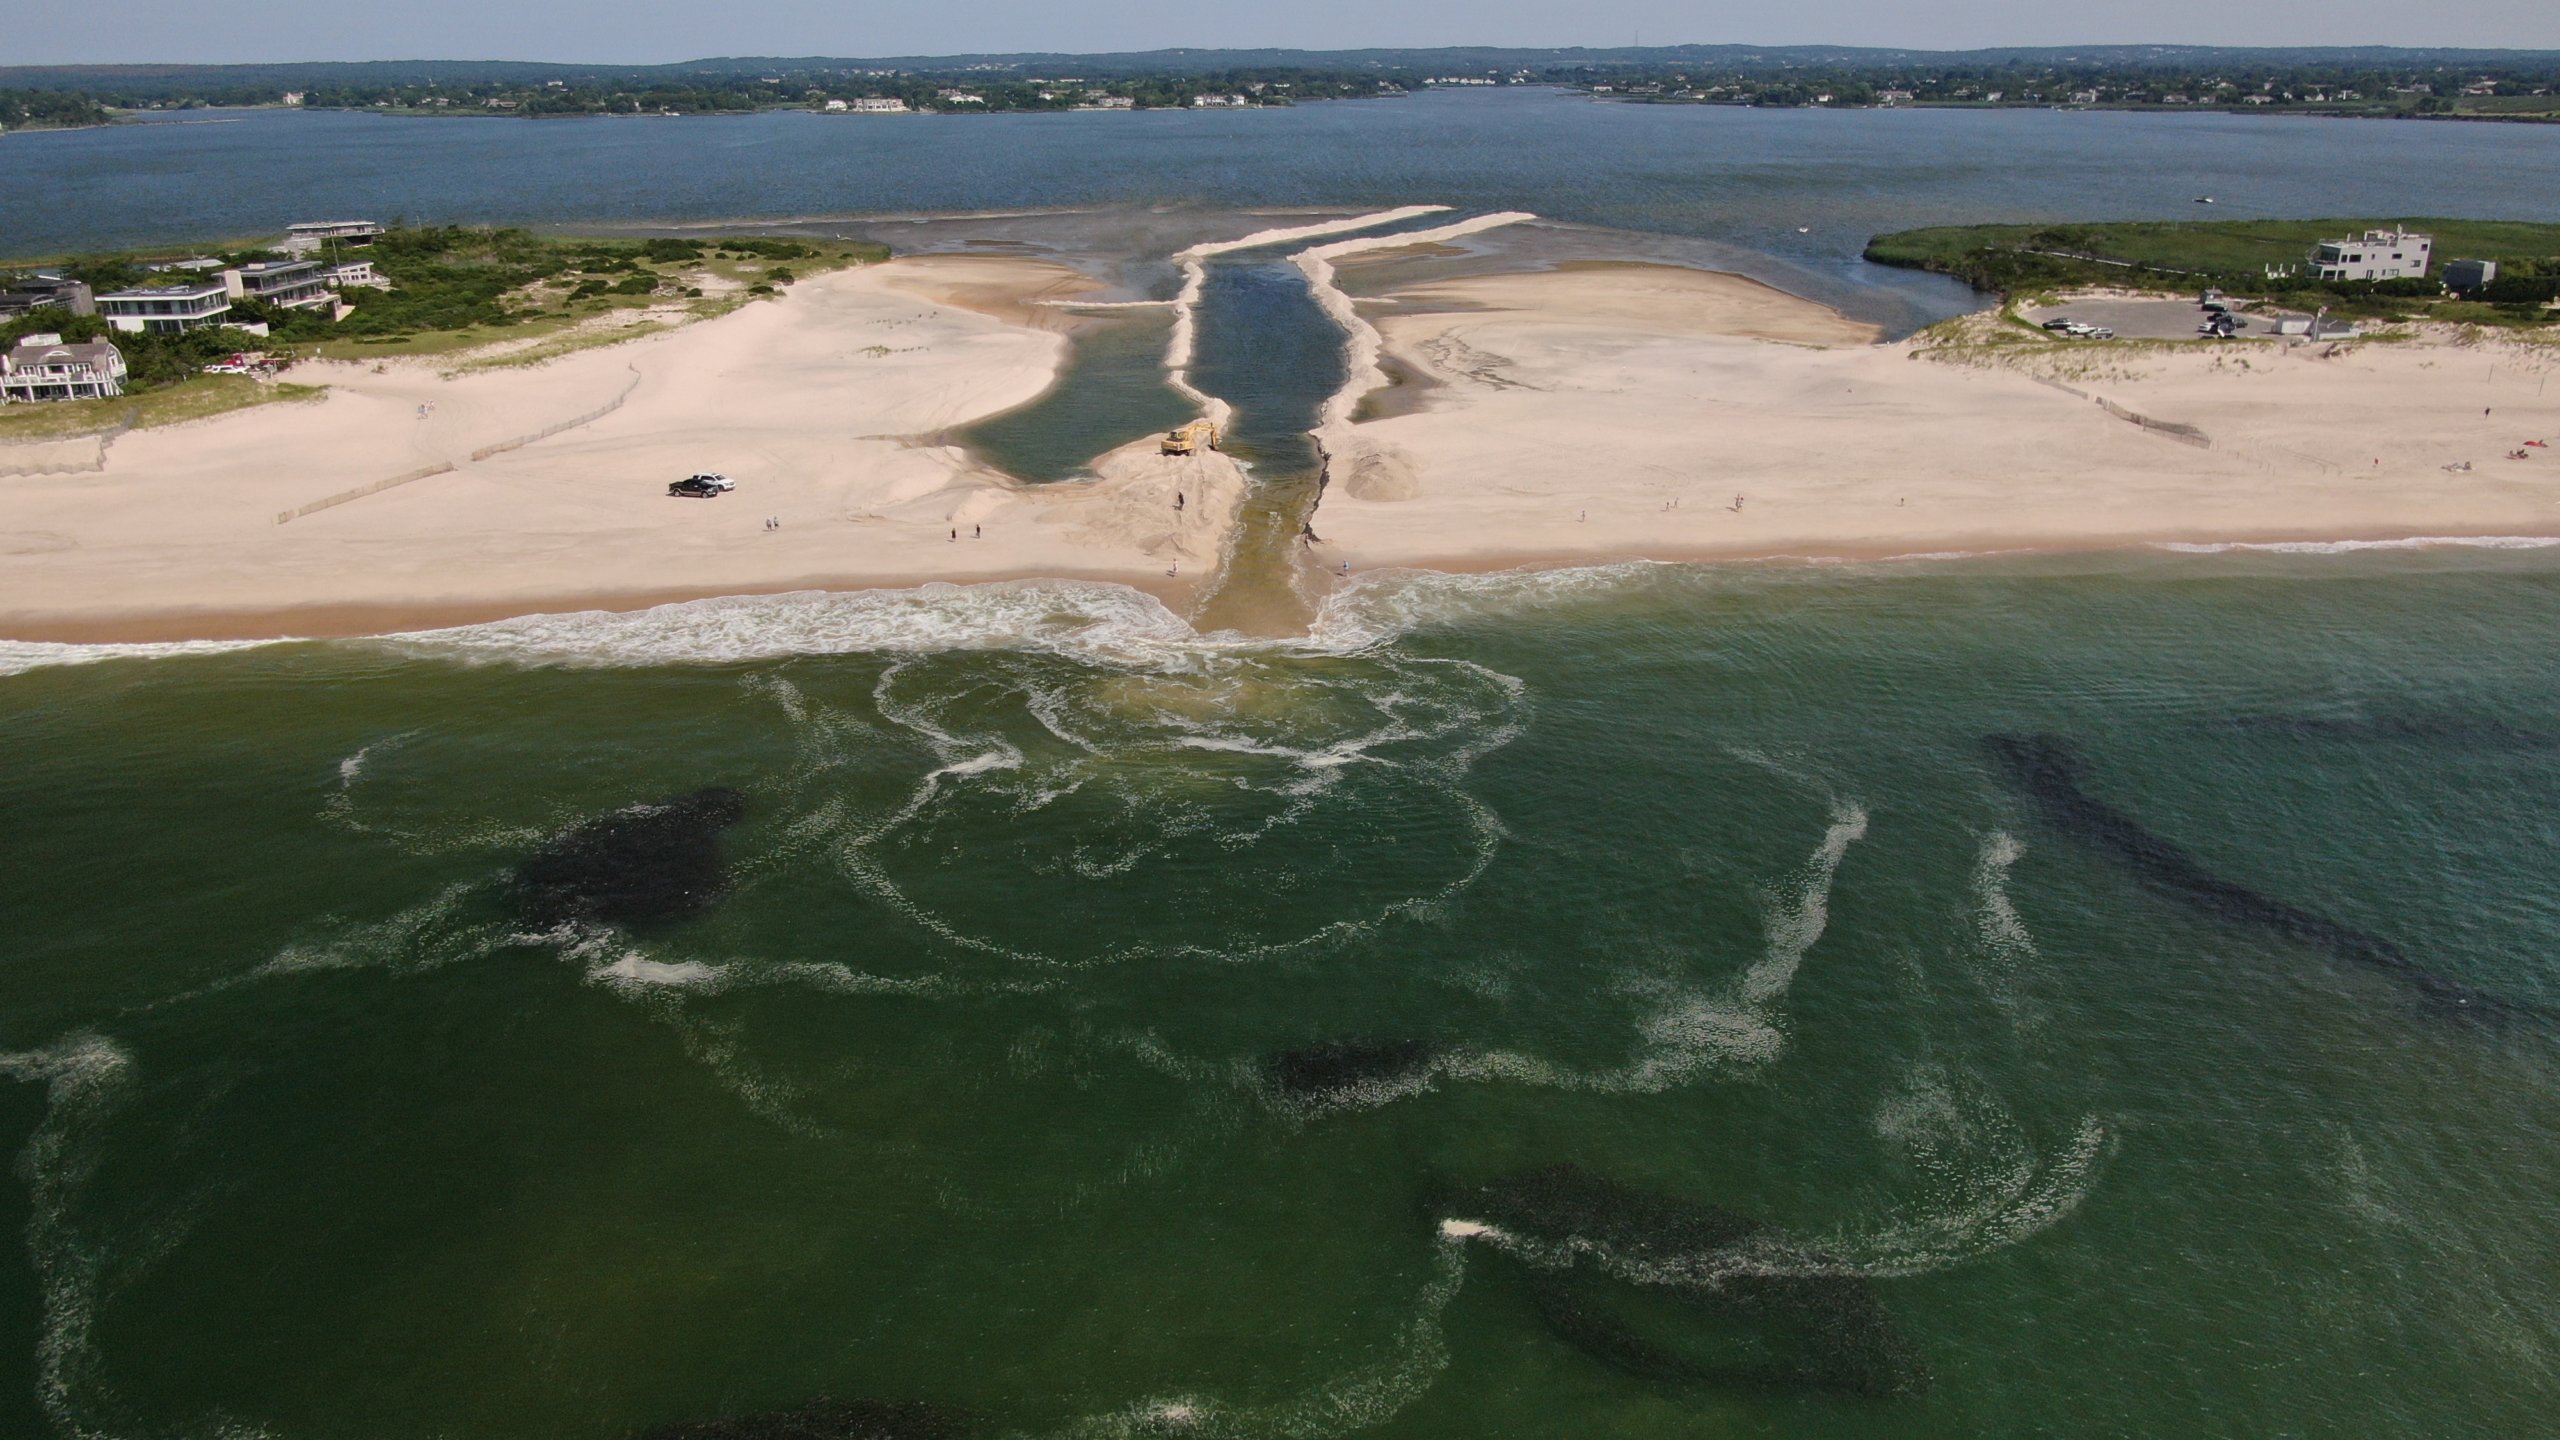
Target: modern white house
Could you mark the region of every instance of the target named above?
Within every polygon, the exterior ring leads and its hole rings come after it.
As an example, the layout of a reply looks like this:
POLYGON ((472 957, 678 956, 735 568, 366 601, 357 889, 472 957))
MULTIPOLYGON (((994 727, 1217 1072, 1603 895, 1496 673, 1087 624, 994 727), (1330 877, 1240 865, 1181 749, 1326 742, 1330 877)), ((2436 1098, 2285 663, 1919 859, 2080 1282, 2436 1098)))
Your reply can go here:
POLYGON ((65 343, 58 333, 29 334, 0 356, 0 403, 118 397, 127 369, 120 351, 110 342, 65 343))
POLYGON ((130 333, 175 333, 220 323, 231 307, 232 292, 221 279, 117 291, 96 297, 98 312, 114 329, 130 333))
POLYGON ((320 262, 311 260, 253 262, 220 273, 230 299, 253 299, 285 309, 309 309, 332 305, 335 301, 320 262))
POLYGON ((1245 107, 1249 102, 1242 96, 1233 94, 1207 93, 1193 96, 1191 103, 1195 108, 1245 107))
POLYGON ((391 281, 376 272, 370 260, 354 260, 322 266, 318 274, 326 286, 335 291, 353 288, 389 288, 391 281))
POLYGON ((853 112, 869 114, 910 113, 910 108, 904 99, 895 97, 863 97, 852 100, 850 108, 853 112))
POLYGON ((368 248, 384 231, 384 227, 373 221, 301 222, 288 225, 283 249, 290 255, 305 256, 329 247, 344 248, 368 248))
POLYGON ((2425 276, 2431 259, 2432 237, 2395 228, 2388 231, 2369 231, 2359 238, 2319 242, 2310 260, 2319 278, 2329 280, 2367 281, 2425 276))

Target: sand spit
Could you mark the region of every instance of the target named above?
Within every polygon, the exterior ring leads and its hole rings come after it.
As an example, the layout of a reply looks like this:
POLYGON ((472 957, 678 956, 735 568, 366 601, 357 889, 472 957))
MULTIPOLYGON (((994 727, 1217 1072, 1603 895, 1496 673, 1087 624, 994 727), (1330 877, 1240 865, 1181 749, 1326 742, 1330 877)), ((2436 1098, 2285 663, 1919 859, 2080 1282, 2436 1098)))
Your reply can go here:
POLYGON ((2019 337, 2014 345, 1948 344, 1939 336, 1880 346, 1867 326, 1744 278, 1649 264, 1594 264, 1439 281, 1396 292, 1400 310, 1376 322, 1386 356, 1434 384, 1416 411, 1356 424, 1329 418, 1332 479, 1316 517, 1321 563, 1466 569, 1640 558, 1845 557, 2147 544, 2560 534, 2560 454, 2525 442, 2560 438, 2560 387, 2543 384, 2560 359, 2551 347, 2449 334, 2347 345, 2205 344, 2114 346, 2019 337))
POLYGON ((920 257, 811 279, 772 300, 692 327, 531 367, 444 375, 431 363, 307 364, 290 377, 332 387, 321 403, 266 408, 121 438, 102 473, 1 479, 0 637, 123 641, 344 633, 715 595, 1033 576, 1118 580, 1178 598, 1215 566, 1243 494, 1242 472, 1223 456, 1161 457, 1150 439, 1102 458, 1093 481, 1028 487, 984 468, 939 433, 1029 401, 1053 382, 1067 349, 1059 310, 1034 304, 1090 282, 1066 267, 1009 257, 920 257), (280 525, 277 515, 350 488, 448 464, 454 468, 280 525), (736 477, 736 492, 711 501, 668 497, 668 482, 707 469, 736 477), (599 409, 627 390, 628 400, 588 424, 475 460, 473 454, 599 409))
POLYGON ((1449 210, 1446 205, 1410 205, 1362 215, 1296 226, 1260 230, 1231 241, 1207 242, 1189 247, 1173 256, 1183 271, 1184 283, 1174 302, 1175 318, 1165 360, 1169 387, 1202 407, 1203 413, 1224 429, 1233 412, 1227 402, 1198 390, 1190 381, 1188 372, 1196 351, 1196 311, 1206 283, 1206 260, 1222 254, 1367 229, 1449 210))
POLYGON ((1307 277, 1316 303, 1346 332, 1346 384, 1326 401, 1314 436, 1329 469, 1339 456, 1349 474, 1361 471, 1362 450, 1348 423, 1363 397, 1391 382, 1378 362, 1383 342, 1380 332, 1359 314, 1349 294, 1341 288, 1333 261, 1358 253, 1444 244, 1450 240, 1537 218, 1530 212, 1495 212, 1427 230, 1385 236, 1363 237, 1312 247, 1291 257, 1307 277))

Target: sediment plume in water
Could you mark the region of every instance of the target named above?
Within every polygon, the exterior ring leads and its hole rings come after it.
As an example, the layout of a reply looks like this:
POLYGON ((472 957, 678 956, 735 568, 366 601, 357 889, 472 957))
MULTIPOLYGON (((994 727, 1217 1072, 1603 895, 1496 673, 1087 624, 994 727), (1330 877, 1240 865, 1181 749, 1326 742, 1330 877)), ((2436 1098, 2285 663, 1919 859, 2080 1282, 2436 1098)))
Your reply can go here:
POLYGON ((2432 1013, 2475 1019, 2552 1018, 2543 1007, 2502 997, 2427 970, 2393 942, 2215 875, 2186 850, 2086 791, 2087 765, 2066 741, 2047 735, 1992 735, 1984 743, 1999 766, 2055 828, 2094 847, 2159 892, 2217 920, 2266 932, 2390 974, 2411 988, 2432 1013))
POLYGON ((711 787, 659 804, 634 806, 572 826, 518 866, 514 878, 518 902, 528 919, 543 926, 583 922, 642 927, 675 923, 707 911, 728 893, 729 882, 719 843, 721 834, 744 817, 746 798, 733 788, 711 787))
POLYGON ((1764 1222, 1720 1207, 1626 1186, 1569 1164, 1558 1164, 1452 1192, 1440 1199, 1442 1234, 1490 1243, 1526 1263, 1531 1299, 1547 1328, 1565 1343, 1621 1371, 1661 1385, 1740 1385, 1830 1392, 1879 1399, 1919 1394, 1928 1388, 1928 1375, 1886 1311, 1873 1280, 1824 1255, 1793 1243, 1764 1222))
POLYGON ((634 1436, 632 1440, 958 1440, 979 1430, 977 1418, 964 1411, 917 1402, 819 1399, 799 1408, 704 1421, 682 1422, 651 1428, 634 1436))

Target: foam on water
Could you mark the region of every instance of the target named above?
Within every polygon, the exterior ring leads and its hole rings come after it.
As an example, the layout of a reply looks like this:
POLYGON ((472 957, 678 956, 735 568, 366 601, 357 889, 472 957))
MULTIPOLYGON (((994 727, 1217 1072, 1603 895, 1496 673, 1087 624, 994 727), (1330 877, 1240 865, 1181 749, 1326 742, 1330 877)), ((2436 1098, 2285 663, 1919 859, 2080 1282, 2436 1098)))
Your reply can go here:
POLYGON ((1875 1132, 1918 1175, 1919 1193, 1886 1222, 1865 1231, 1847 1230, 1826 1239, 1822 1248, 1874 1276, 1920 1274, 1967 1262, 2032 1236, 2067 1217, 2089 1193, 2110 1143, 2107 1129, 2095 1115, 2081 1117, 2067 1138, 2041 1151, 2023 1125, 1987 1086, 1965 1073, 1925 1064, 1876 1107, 1875 1132))
POLYGON ((1706 985, 1668 976, 1634 980, 1626 987, 1647 1004, 1637 1027, 1638 1051, 1627 1064, 1604 1069, 1580 1069, 1520 1051, 1456 1048, 1375 1084, 1346 1088, 1320 1109, 1380 1105, 1426 1091, 1439 1077, 1616 1093, 1657 1094, 1705 1076, 1766 1065, 1783 1054, 1787 1043, 1779 1009, 1805 957, 1827 927, 1830 889, 1847 849, 1867 833, 1869 815, 1858 803, 1834 801, 1823 839, 1769 902, 1763 954, 1737 980, 1706 985))
POLYGON ((2022 973, 2042 956, 2008 890, 2010 868, 2026 854, 2024 844, 2004 830, 1993 830, 1985 839, 1972 875, 1975 943, 1969 959, 1976 977, 2021 1026, 2037 1024, 2042 1017, 2022 1000, 2017 988, 2022 973))
POLYGON ((1034 656, 954 674, 925 657, 903 657, 881 673, 872 692, 877 712, 936 757, 900 804, 866 818, 837 813, 836 857, 847 877, 944 941, 1025 965, 1070 966, 1165 955, 1245 961, 1341 940, 1395 916, 1425 915, 1484 873, 1504 833, 1498 816, 1467 792, 1465 776, 1478 758, 1512 739, 1525 719, 1525 687, 1517 679, 1468 662, 1368 653, 1348 672, 1297 665, 1289 655, 1236 651, 1202 656, 1190 667, 1132 673, 1117 667, 1066 668, 1034 656), (1135 871, 1157 862, 1181 867, 1205 845, 1245 850, 1281 830, 1313 823, 1337 803, 1377 809, 1388 791, 1408 789, 1460 823, 1464 849, 1449 856, 1462 870, 1449 882, 1286 935, 1218 945, 1166 940, 1068 958, 984 933, 987 918, 945 915, 896 877, 901 865, 940 865, 941 850, 911 843, 937 826, 995 812, 1023 816, 1074 794, 1097 808, 1104 827, 1060 854, 1025 857, 1022 874, 1127 883, 1125 903, 1156 903, 1157 888, 1136 888, 1135 871), (1342 777, 1355 769, 1377 777, 1357 794, 1341 794, 1342 777))
POLYGON ((37 1352, 37 1398, 59 1433, 81 1437, 100 1436, 93 1415, 114 1408, 98 1379, 99 1361, 93 1335, 98 1309, 116 1269, 106 1245, 81 1231, 74 1217, 81 1195, 104 1156, 98 1129, 122 1106, 132 1085, 133 1057, 110 1039, 80 1032, 35 1051, 0 1054, 0 1077, 44 1085, 48 1096, 45 1114, 19 1157, 17 1171, 31 1189, 32 1213, 25 1238, 39 1288, 42 1317, 37 1352))
POLYGON ((1150 1397, 1109 1413, 1084 1418, 1055 1432, 1059 1440, 1121 1440, 1170 1433, 1216 1440, 1327 1440, 1384 1423, 1428 1390, 1450 1363, 1443 1316, 1465 1281, 1466 1255, 1463 1238, 1444 1235, 1434 1246, 1432 1275, 1383 1356, 1293 1398, 1266 1405, 1230 1405, 1208 1396, 1185 1394, 1150 1397))
POLYGON ((176 658, 215 655, 279 645, 308 643, 295 638, 258 640, 83 644, 0 640, 0 678, 41 668, 91 664, 119 660, 176 658))

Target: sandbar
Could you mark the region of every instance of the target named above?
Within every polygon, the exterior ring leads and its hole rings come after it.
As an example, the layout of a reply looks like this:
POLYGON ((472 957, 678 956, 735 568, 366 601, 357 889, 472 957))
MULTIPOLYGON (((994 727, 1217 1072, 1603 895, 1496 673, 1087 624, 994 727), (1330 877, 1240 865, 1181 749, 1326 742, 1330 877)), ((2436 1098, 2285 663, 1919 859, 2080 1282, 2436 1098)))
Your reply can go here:
POLYGON ((1327 429, 1328 483, 1313 522, 1324 567, 1478 569, 1630 559, 1821 558, 2199 543, 2560 534, 2560 454, 2525 442, 2560 439, 2560 347, 2452 331, 2345 344, 2115 344, 2048 340, 1986 315, 1892 344, 1835 311, 1740 277, 1660 265, 1609 263, 1417 283, 1360 305, 1392 369, 1422 382, 1406 402, 1327 429))

